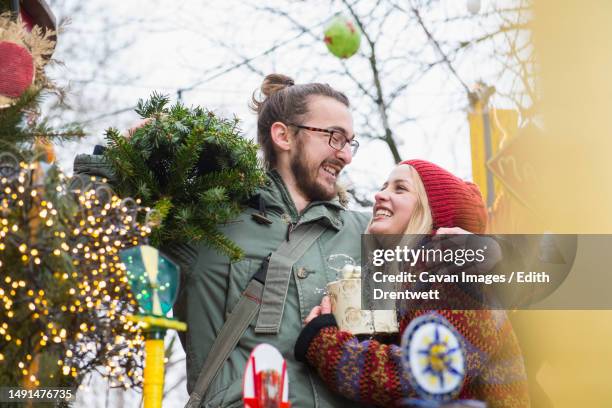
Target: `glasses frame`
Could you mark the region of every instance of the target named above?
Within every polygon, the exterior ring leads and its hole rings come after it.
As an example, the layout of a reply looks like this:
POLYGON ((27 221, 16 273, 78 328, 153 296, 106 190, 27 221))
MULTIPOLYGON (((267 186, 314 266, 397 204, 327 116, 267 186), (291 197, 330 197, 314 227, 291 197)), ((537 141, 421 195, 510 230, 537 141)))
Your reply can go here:
POLYGON ((325 129, 291 123, 288 123, 288 125, 301 129, 328 134, 329 136, 328 142, 329 146, 338 151, 341 151, 348 143, 351 148, 351 155, 353 156, 357 153, 359 146, 359 142, 353 136, 353 139, 349 140, 345 133, 339 130, 325 129), (334 140, 334 133, 342 136, 344 140, 339 148, 332 144, 332 140, 334 140))

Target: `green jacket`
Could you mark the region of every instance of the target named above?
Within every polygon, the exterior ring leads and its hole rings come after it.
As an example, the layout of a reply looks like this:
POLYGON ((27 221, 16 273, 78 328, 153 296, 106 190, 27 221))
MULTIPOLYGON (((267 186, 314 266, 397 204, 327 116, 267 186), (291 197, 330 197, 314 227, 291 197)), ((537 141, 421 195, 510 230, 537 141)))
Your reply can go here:
POLYGON ((340 407, 353 405, 328 389, 315 372, 303 364, 295 361, 293 351, 303 320, 314 306, 319 304, 327 283, 336 279, 335 272, 327 267, 326 260, 332 254, 346 254, 360 262, 360 235, 365 230, 369 217, 365 214, 345 210, 337 201, 312 203, 299 215, 283 182, 277 173, 271 171, 266 185, 259 193, 272 224, 260 224, 251 217, 259 209, 247 208, 236 221, 223 227, 222 232, 244 249, 245 258, 231 264, 226 257, 203 245, 194 245, 190 260, 181 262, 185 280, 175 310, 176 317, 187 322, 190 327, 183 341, 187 356, 188 392, 192 389, 208 351, 225 320, 265 257, 275 250, 287 236, 289 223, 321 223, 328 228, 294 266, 278 335, 255 334, 256 318, 251 324, 224 366, 220 374, 212 384, 205 399, 204 407, 241 407, 242 380, 245 366, 251 351, 260 343, 268 343, 276 347, 286 359, 289 378, 289 396, 293 408, 340 407))
MULTIPOLYGON (((181 289, 174 309, 175 317, 188 323, 188 330, 181 338, 187 357, 187 390, 191 392, 208 352, 228 315, 239 299, 242 292, 265 258, 286 239, 290 223, 322 223, 327 229, 294 265, 284 308, 279 335, 255 334, 256 317, 211 385, 204 399, 203 407, 242 407, 242 380, 247 360, 254 347, 264 342, 276 347, 286 359, 289 378, 289 397, 293 408, 360 406, 330 391, 315 372, 302 363, 295 361, 293 350, 304 319, 313 307, 319 304, 327 283, 336 279, 335 271, 328 268, 326 261, 331 254, 345 254, 351 256, 356 262, 360 261, 360 236, 365 230, 370 215, 346 210, 337 201, 313 202, 299 214, 280 176, 274 171, 269 173, 266 184, 254 199, 255 203, 263 202, 270 224, 258 223, 252 216, 259 209, 249 207, 233 222, 221 227, 221 231, 244 250, 245 255, 242 260, 231 263, 227 257, 203 244, 171 246, 162 249, 179 263, 182 273, 181 289)), ((89 164, 91 156, 79 156, 75 162, 75 172, 88 172, 105 175, 95 163, 89 164)))

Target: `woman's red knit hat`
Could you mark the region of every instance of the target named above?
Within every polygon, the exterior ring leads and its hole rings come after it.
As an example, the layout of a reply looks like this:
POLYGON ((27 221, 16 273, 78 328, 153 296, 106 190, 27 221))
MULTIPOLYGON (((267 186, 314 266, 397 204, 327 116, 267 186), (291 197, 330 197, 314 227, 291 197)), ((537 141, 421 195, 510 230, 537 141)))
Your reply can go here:
POLYGON ((432 214, 434 230, 443 227, 459 227, 474 233, 484 233, 487 221, 487 211, 479 189, 474 183, 462 180, 444 169, 432 163, 422 160, 407 160, 400 163, 412 166, 420 176, 425 188, 432 214))

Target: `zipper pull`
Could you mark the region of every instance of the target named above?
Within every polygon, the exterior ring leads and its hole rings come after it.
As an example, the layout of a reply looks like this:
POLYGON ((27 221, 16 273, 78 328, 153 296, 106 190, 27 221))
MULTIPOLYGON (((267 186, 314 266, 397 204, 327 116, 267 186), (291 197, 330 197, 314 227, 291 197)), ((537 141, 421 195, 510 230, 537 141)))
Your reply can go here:
POLYGON ((257 213, 253 213, 251 216, 257 223, 262 224, 272 224, 271 220, 267 218, 266 211, 265 202, 261 195, 259 196, 258 207, 258 211, 257 213))
POLYGON ((297 222, 290 222, 288 226, 286 238, 286 241, 289 241, 290 239, 290 235, 291 233, 295 228, 297 224, 297 222))

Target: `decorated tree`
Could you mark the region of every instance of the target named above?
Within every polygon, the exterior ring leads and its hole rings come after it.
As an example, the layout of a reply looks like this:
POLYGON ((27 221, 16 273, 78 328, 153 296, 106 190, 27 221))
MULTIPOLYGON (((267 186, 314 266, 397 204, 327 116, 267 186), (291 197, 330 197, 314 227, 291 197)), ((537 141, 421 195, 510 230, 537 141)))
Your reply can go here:
POLYGON ((137 308, 129 291, 126 277, 118 257, 118 251, 128 246, 137 245, 150 230, 136 222, 140 208, 131 200, 121 200, 103 187, 94 188, 79 179, 70 185, 57 167, 13 160, 14 156, 4 153, 2 157, 0 187, 0 269, 2 276, 0 283, 0 335, 0 372, 4 384, 65 385, 75 386, 89 371, 96 370, 126 386, 139 385, 140 375, 139 345, 142 341, 139 327, 126 320, 126 316, 135 313, 137 308))
POLYGON ((89 373, 96 369, 114 385, 139 386, 142 376, 142 334, 139 326, 126 318, 137 311, 137 306, 130 292, 126 275, 118 256, 119 250, 145 242, 151 229, 146 225, 146 210, 135 200, 118 198, 111 190, 88 177, 66 178, 53 162, 53 140, 80 138, 83 134, 75 125, 53 130, 41 117, 38 107, 40 99, 47 93, 56 91, 42 70, 49 60, 54 47, 54 32, 34 26, 31 30, 11 13, 0 14, 0 384, 24 387, 61 386, 75 387, 89 373))

